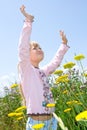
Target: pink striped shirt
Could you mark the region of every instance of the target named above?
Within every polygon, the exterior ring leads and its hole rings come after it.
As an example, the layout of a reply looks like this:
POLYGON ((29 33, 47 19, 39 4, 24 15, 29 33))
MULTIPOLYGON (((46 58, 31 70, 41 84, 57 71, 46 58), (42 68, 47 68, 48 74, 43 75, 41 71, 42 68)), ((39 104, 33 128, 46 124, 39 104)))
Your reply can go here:
POLYGON ((28 20, 27 19, 24 23, 22 31, 20 36, 19 43, 19 69, 20 67, 19 76, 22 87, 22 90, 26 101, 27 111, 28 114, 37 113, 50 113, 55 110, 53 109, 49 109, 45 106, 46 104, 44 103, 50 103, 55 101, 53 101, 52 92, 51 94, 49 87, 47 79, 46 81, 47 76, 57 69, 58 66, 60 66, 60 62, 61 64, 63 58, 69 47, 67 45, 63 44, 61 44, 53 59, 51 60, 49 64, 46 65, 42 68, 36 68, 30 63, 29 54, 29 45, 30 37, 32 29, 32 23, 28 20))

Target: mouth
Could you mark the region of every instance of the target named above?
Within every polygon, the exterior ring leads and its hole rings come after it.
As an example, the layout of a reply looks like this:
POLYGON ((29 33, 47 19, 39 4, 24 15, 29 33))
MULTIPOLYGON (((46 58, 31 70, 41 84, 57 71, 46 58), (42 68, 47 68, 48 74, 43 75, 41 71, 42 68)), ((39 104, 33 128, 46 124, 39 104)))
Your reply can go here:
POLYGON ((43 54, 43 52, 39 51, 38 54, 43 54))

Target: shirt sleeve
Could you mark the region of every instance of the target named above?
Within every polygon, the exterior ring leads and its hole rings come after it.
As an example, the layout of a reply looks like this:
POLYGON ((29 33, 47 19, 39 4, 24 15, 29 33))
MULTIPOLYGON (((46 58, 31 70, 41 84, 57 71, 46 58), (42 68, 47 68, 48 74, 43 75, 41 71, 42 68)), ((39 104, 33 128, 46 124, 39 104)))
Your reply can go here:
POLYGON ((23 74, 27 65, 30 64, 29 55, 29 50, 30 46, 29 42, 30 44, 30 39, 32 28, 32 22, 28 19, 27 18, 24 22, 24 23, 21 34, 20 35, 18 49, 18 56, 19 60, 18 67, 20 71, 20 74, 22 71, 22 75, 23 74))
POLYGON ((19 83, 21 87, 21 91, 20 91, 22 95, 22 96, 24 99, 26 94, 24 94, 28 92, 26 92, 27 90, 27 86, 29 86, 25 84, 27 84, 27 77, 28 79, 27 74, 26 72, 30 72, 29 71, 31 67, 29 55, 30 42, 30 38, 32 29, 32 22, 28 19, 27 18, 24 22, 24 24, 20 35, 18 49, 18 57, 19 55, 18 59, 19 57, 18 70, 18 75, 20 83, 19 83))
POLYGON ((19 40, 18 52, 19 56, 19 62, 27 62, 25 61, 29 60, 29 48, 30 44, 29 46, 30 41, 30 37, 32 28, 32 22, 26 19, 24 22, 24 23, 21 34, 19 40))
POLYGON ((69 48, 70 47, 64 44, 61 44, 57 52, 54 57, 49 64, 45 65, 42 69, 46 75, 48 75, 54 72, 57 68, 58 67, 59 67, 62 61, 65 54, 69 48))

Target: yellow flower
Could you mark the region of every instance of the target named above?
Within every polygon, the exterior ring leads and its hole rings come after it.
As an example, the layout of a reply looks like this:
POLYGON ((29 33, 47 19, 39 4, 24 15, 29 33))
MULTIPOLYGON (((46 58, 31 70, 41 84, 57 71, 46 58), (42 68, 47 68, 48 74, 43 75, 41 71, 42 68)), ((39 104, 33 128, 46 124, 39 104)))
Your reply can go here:
POLYGON ((23 117, 19 117, 19 118, 16 119, 19 120, 23 119, 23 117))
POLYGON ((47 107, 52 108, 50 107, 55 107, 55 104, 54 103, 50 103, 46 105, 47 107))
POLYGON ((78 92, 80 93, 76 93, 76 96, 84 94, 83 92, 78 92))
POLYGON ((64 110, 64 112, 68 112, 71 111, 71 108, 68 108, 64 110))
POLYGON ((60 82, 68 82, 69 81, 68 76, 69 75, 64 74, 66 75, 59 76, 56 80, 56 84, 60 82))
POLYGON ((38 130, 44 127, 44 123, 39 123, 41 124, 36 124, 32 126, 33 129, 37 129, 38 130))
POLYGON ((9 112, 8 117, 16 116, 16 113, 14 112, 10 113, 9 112))
POLYGON ((87 77, 87 73, 84 73, 84 76, 87 77))
POLYGON ((84 111, 80 113, 75 117, 76 121, 86 120, 87 122, 87 111, 84 111))
POLYGON ((80 102, 76 100, 74 100, 66 102, 67 105, 76 104, 82 104, 80 102))
POLYGON ((79 105, 82 105, 82 103, 80 102, 76 103, 79 105))
POLYGON ((16 84, 13 84, 9 87, 12 88, 18 87, 18 84, 14 83, 16 84))
POLYGON ((16 113, 16 116, 20 116, 23 115, 23 112, 18 112, 20 113, 16 113))
POLYGON ((75 56, 74 55, 74 59, 78 61, 84 59, 86 57, 82 54, 80 54, 75 56))
POLYGON ((70 62, 67 63, 63 65, 64 69, 71 68, 76 65, 74 64, 76 63, 70 62))
POLYGON ((62 94, 67 94, 68 92, 68 90, 66 90, 62 92, 64 93, 62 94))
POLYGON ((55 74, 59 74, 59 75, 63 73, 63 71, 61 70, 57 70, 53 73, 55 74))
POLYGON ((18 108, 14 111, 16 112, 21 111, 27 108, 25 107, 27 106, 22 106, 18 108))

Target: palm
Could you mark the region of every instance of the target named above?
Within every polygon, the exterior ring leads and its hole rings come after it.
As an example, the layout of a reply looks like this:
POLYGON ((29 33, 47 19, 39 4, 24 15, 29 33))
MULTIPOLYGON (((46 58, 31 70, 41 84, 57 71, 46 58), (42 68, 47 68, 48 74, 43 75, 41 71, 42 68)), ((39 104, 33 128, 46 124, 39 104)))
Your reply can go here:
POLYGON ((62 39, 62 42, 65 44, 67 44, 67 40, 66 36, 63 31, 60 31, 60 35, 62 39))

